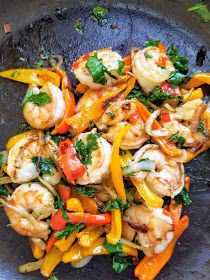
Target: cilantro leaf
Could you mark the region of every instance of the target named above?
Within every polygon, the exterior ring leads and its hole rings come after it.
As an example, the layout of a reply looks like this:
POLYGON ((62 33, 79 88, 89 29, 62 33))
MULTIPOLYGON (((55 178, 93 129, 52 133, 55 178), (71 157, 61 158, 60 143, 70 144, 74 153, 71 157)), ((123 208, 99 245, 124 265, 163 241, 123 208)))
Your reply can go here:
POLYGON ((55 196, 54 199, 54 208, 56 209, 60 209, 64 206, 64 202, 61 200, 59 196, 55 196))
POLYGON ((74 27, 75 31, 76 31, 80 34, 84 33, 83 32, 82 23, 81 25, 81 20, 77 19, 74 24, 74 27))
POLYGON ((31 88, 33 89, 28 90, 25 96, 21 105, 22 110, 26 104, 26 103, 31 102, 35 105, 38 106, 45 106, 47 104, 52 102, 52 100, 49 95, 45 92, 40 92, 39 94, 35 94, 35 93, 37 89, 35 88, 31 88))
POLYGON ((33 157, 32 160, 32 161, 37 167, 38 168, 40 169, 41 174, 47 174, 52 175, 54 171, 55 167, 55 164, 52 158, 48 157, 50 158, 37 157, 33 157))
POLYGON ((210 13, 207 7, 204 3, 200 2, 202 3, 198 3, 191 7, 186 10, 189 12, 195 12, 199 14, 204 22, 208 22, 210 19, 210 13))
POLYGON ((168 93, 164 91, 158 86, 156 86, 152 91, 150 96, 148 96, 148 100, 152 102, 157 102, 157 104, 159 104, 166 100, 173 99, 181 99, 184 97, 180 96, 175 96, 170 93, 168 93))
POLYGON ((175 86, 181 83, 182 81, 182 80, 187 76, 181 73, 176 69, 177 70, 175 70, 170 73, 169 80, 172 85, 175 86))
POLYGON ((123 75, 124 65, 125 67, 125 62, 122 60, 118 60, 118 63, 119 67, 117 71, 118 74, 122 76, 123 75))
POLYGON ((104 247, 110 254, 115 253, 122 253, 122 243, 120 239, 115 245, 113 245, 111 244, 106 241, 108 240, 105 240, 103 244, 104 247))
POLYGON ((132 266, 132 264, 130 258, 126 257, 118 256, 120 255, 115 255, 114 257, 113 255, 112 263, 112 267, 115 272, 120 273, 126 269, 130 266, 132 266))
POLYGON ((169 140, 170 141, 177 143, 175 142, 177 142, 178 147, 181 148, 182 148, 184 144, 186 141, 187 140, 183 137, 179 135, 179 131, 177 132, 170 137, 169 140))
POLYGON ((85 195, 91 197, 93 197, 95 195, 96 189, 95 189, 91 187, 86 187, 86 186, 84 187, 80 186, 76 186, 75 189, 78 195, 85 195))
POLYGON ((181 56, 179 53, 177 48, 175 44, 173 44, 168 48, 167 53, 167 54, 174 65, 175 68, 181 72, 187 72, 189 68, 188 64, 188 60, 185 56, 181 56))
POLYGON ((89 133, 86 138, 86 143, 85 143, 80 139, 76 141, 76 146, 75 144, 76 151, 79 156, 82 163, 86 166, 92 163, 92 152, 98 149, 98 144, 97 139, 102 135, 98 133, 89 133))
POLYGON ((157 47, 160 42, 160 40, 151 40, 151 39, 145 42, 145 47, 148 47, 153 46, 157 47))
POLYGON ((58 278, 54 275, 49 275, 51 276, 47 279, 50 280, 58 280, 58 278))
POLYGON ((147 52, 144 52, 144 56, 147 58, 153 58, 153 56, 147 52))
POLYGON ((109 199, 111 200, 108 200, 102 210, 102 212, 112 211, 116 209, 119 209, 124 210, 128 208, 128 204, 123 201, 118 195, 117 198, 113 200, 109 199))
POLYGON ((69 222, 66 223, 66 228, 63 230, 59 231, 55 233, 55 237, 58 239, 63 239, 61 238, 66 237, 74 231, 82 229, 84 226, 84 224, 80 222, 74 225, 73 225, 69 222))
POLYGON ((0 184, 0 196, 6 197, 9 196, 9 192, 6 190, 8 189, 6 189, 2 186, 0 184))
POLYGON ((98 23, 98 25, 102 27, 107 23, 107 19, 104 17, 108 14, 108 10, 105 8, 101 6, 97 6, 92 9, 92 18, 94 21, 98 23))
POLYGON ((207 138, 209 135, 208 130, 205 129, 204 125, 204 121, 202 121, 204 120, 200 121, 199 126, 197 130, 203 133, 203 136, 204 134, 207 138))
POLYGON ((113 112, 109 112, 105 114, 109 115, 110 119, 114 120, 113 119, 115 118, 115 114, 113 112))
POLYGON ((184 187, 180 193, 176 196, 175 197, 176 205, 182 204, 186 206, 189 206, 192 201, 190 200, 189 195, 189 194, 186 188, 184 187))

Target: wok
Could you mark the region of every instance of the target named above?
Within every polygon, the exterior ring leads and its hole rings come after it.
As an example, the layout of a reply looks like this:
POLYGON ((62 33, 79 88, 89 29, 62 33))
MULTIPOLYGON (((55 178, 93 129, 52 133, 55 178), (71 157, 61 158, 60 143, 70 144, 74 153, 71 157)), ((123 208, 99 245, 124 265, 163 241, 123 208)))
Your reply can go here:
MULTIPOLYGON (((63 55, 64 65, 69 74, 73 60, 83 54, 92 50, 110 46, 122 54, 128 54, 132 46, 142 46, 144 42, 150 38, 163 40, 167 46, 173 42, 178 45, 180 51, 190 59, 190 68, 192 72, 210 70, 210 55, 206 60, 203 66, 199 68, 195 66, 195 57, 198 50, 204 45, 208 50, 210 46, 210 24, 202 22, 198 16, 187 12, 187 8, 198 1, 165 0, 153 1, 70 1, 54 0, 49 1, 43 0, 0 0, 0 69, 32 67, 38 62, 39 51, 42 46, 48 51, 63 55), (91 10, 94 6, 100 4, 109 8, 108 23, 101 29, 91 18, 91 10), (83 35, 78 34, 74 29, 73 25, 75 18, 81 18, 84 29, 83 35), (13 31, 9 34, 4 34, 3 27, 4 23, 10 23, 13 31), (112 29, 110 24, 118 24, 118 29, 112 29)), ((209 234, 210 230, 209 213, 210 198, 209 189, 209 153, 205 152, 186 166, 186 172, 191 178, 191 194, 192 204, 186 211, 190 217, 190 226, 179 241, 172 259, 159 275, 157 279, 177 280, 182 279, 191 280, 210 279, 210 239, 209 234)), ((17 267, 21 264, 33 260, 27 238, 18 235, 9 227, 7 227, 8 221, 2 210, 0 216, 0 279, 32 279, 36 280, 43 279, 39 272, 23 275, 19 274, 17 267)), ((19 107, 26 89, 25 85, 0 78, 0 145, 3 150, 8 138, 17 133, 19 124, 24 121, 19 107)), ((93 278, 106 279, 134 279, 133 272, 131 268, 125 272, 118 274, 112 271, 110 257, 96 257, 84 268, 77 270, 68 265, 60 265, 55 273, 59 280, 66 279, 89 279, 93 278)), ((71 82, 75 82, 71 74, 71 82)), ((206 1, 208 6, 210 1, 206 1)))

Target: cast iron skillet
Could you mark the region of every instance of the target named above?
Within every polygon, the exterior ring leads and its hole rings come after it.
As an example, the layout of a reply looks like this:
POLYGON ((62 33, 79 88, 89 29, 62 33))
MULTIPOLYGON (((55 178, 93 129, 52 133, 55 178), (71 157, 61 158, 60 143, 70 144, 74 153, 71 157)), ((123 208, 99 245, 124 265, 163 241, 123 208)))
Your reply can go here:
MULTIPOLYGON (((210 49, 210 24, 201 22, 199 17, 187 13, 186 9, 197 1, 165 0, 159 1, 83 1, 9 0, 0 0, 0 53, 1 61, 0 70, 17 67, 21 68, 34 66, 38 59, 38 52, 42 46, 47 50, 56 54, 61 54, 64 58, 64 65, 70 74, 71 65, 73 60, 83 54, 92 50, 110 46, 124 55, 128 53, 131 46, 142 46, 144 42, 150 38, 163 40, 168 45, 173 42, 177 44, 181 52, 189 58, 192 72, 209 70, 210 58, 206 59, 202 68, 195 68, 195 57, 198 49, 204 45, 210 49), (108 17, 108 24, 102 28, 90 19, 91 9, 98 4, 104 5, 110 9, 108 17), (79 17, 82 19, 82 23, 84 27, 84 32, 81 36, 73 29, 73 20, 79 17), (2 25, 8 22, 12 25, 12 33, 5 36, 2 25), (118 29, 111 29, 111 24, 118 24, 118 29)), ((209 250, 210 246, 208 213, 210 200, 209 189, 209 153, 204 153, 186 167, 186 173, 192 178, 191 194, 192 204, 186 211, 190 217, 190 226, 179 241, 172 259, 159 275, 158 279, 176 280, 181 279, 197 280, 210 279, 209 250)), ((1 210, 0 217, 0 279, 32 279, 37 280, 42 278, 39 272, 26 275, 20 275, 17 269, 19 265, 32 260, 31 252, 26 238, 16 234, 12 229, 7 228, 8 220, 1 210)), ((19 124, 24 121, 21 113, 20 105, 27 86, 8 80, 0 79, 0 144, 2 150, 8 138, 17 133, 19 124)), ((84 268, 76 270, 69 265, 60 265, 56 272, 59 280, 66 279, 89 279, 93 278, 104 279, 134 279, 132 268, 119 275, 112 271, 110 258, 102 256, 96 257, 84 268)), ((71 75, 71 81, 75 82, 71 75)))

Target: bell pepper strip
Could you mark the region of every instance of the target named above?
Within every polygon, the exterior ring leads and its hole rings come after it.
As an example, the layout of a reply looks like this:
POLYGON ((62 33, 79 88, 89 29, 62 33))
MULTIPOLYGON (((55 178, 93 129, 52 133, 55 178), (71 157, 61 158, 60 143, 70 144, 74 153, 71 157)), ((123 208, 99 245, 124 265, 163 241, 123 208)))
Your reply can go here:
POLYGON ((175 206, 175 202, 176 201, 172 200, 169 206, 170 215, 172 219, 174 226, 176 227, 179 223, 182 211, 182 204, 176 205, 175 206))
POLYGON ((57 188, 58 193, 62 201, 66 202, 70 197, 71 192, 71 188, 68 186, 62 185, 58 185, 57 188))
POLYGON ((28 84, 35 84, 39 86, 44 86, 47 82, 51 82, 53 84, 57 87, 61 86, 60 85, 60 76, 55 73, 49 70, 43 69, 10 69, 12 70, 8 70, 1 72, 0 73, 0 77, 7 78, 16 81, 28 84))
POLYGON ((64 252, 68 251, 76 239, 77 237, 77 235, 79 231, 73 231, 67 238, 65 237, 61 238, 63 239, 58 240, 55 242, 55 246, 62 252, 64 252))
POLYGON ((62 259, 63 253, 54 246, 50 252, 44 257, 44 260, 43 265, 42 265, 40 270, 43 276, 48 277, 49 277, 58 264, 60 263, 62 259))
POLYGON ((122 233, 122 226, 121 211, 120 209, 116 209, 111 212, 112 219, 111 224, 111 229, 109 233, 105 235, 108 242, 109 243, 113 245, 114 245, 120 240, 122 233))
POLYGON ((164 92, 169 93, 173 96, 177 96, 181 95, 180 88, 177 86, 174 87, 170 82, 166 81, 162 83, 161 82, 160 87, 164 92))
POLYGON ((186 163, 190 161, 198 155, 203 152, 209 149, 210 147, 210 141, 208 141, 202 145, 201 149, 197 150, 196 152, 192 152, 188 149, 186 149, 187 156, 185 162, 183 163, 186 163))
POLYGON ((71 212, 84 213, 84 210, 79 199, 75 198, 71 198, 67 200, 66 205, 66 210, 71 212))
POLYGON ((16 135, 10 138, 7 143, 6 146, 7 151, 8 151, 18 142, 22 139, 26 137, 30 132, 31 131, 29 131, 19 134, 16 135))
POLYGON ((59 68, 58 69, 57 67, 56 72, 62 79, 61 84, 61 88, 63 92, 63 95, 65 103, 65 107, 66 107, 64 116, 61 122, 60 123, 55 125, 55 129, 51 132, 53 135, 59 133, 59 134, 63 134, 67 132, 69 128, 69 125, 67 125, 66 120, 68 118, 75 114, 75 110, 76 104, 73 92, 72 91, 72 87, 68 78, 67 74, 59 68))
MULTIPOLYGON (((68 216, 70 221, 72 224, 76 224, 79 222, 83 223, 86 225, 100 226, 104 225, 112 223, 111 222, 111 215, 107 213, 108 214, 103 214, 93 215, 89 213, 67 213, 68 216)), ((60 210, 59 209, 57 213, 52 215, 51 220, 51 225, 53 230, 59 231, 64 230, 67 222, 67 220, 62 217, 63 212, 60 210)))
POLYGON ((156 208, 160 208, 162 207, 164 202, 162 198, 161 198, 151 191, 145 182, 146 181, 137 182, 134 178, 130 177, 132 182, 141 196, 149 207, 156 208))
POLYGON ((190 186, 190 182, 191 180, 189 176, 185 176, 184 183, 185 188, 188 190, 189 190, 190 186))
POLYGON ((162 113, 160 116, 161 120, 161 123, 166 123, 171 121, 170 115, 167 111, 166 113, 162 113))
POLYGON ((164 68, 166 67, 166 63, 168 59, 167 57, 161 56, 160 56, 157 63, 158 66, 164 68))
POLYGON ((83 84, 79 83, 76 87, 76 92, 81 93, 79 94, 84 94, 89 88, 89 87, 83 84))
POLYGON ((167 50, 163 42, 161 41, 159 42, 157 47, 163 52, 165 52, 167 50))
POLYGON ((98 206, 96 202, 91 198, 85 195, 78 195, 75 189, 72 189, 71 192, 71 196, 72 198, 76 198, 80 200, 82 207, 84 210, 84 211, 92 214, 96 214, 98 211, 98 206))
POLYGON ((33 257, 38 260, 42 259, 44 256, 44 250, 38 245, 34 242, 33 243, 32 239, 29 239, 29 243, 33 254, 33 257))
POLYGON ((85 248, 90 248, 95 242, 104 232, 104 231, 103 227, 89 226, 88 226, 77 234, 78 241, 79 245, 85 248))
POLYGON ((197 99, 202 99, 203 97, 203 92, 201 88, 197 88, 197 89, 192 90, 191 94, 188 95, 187 93, 185 97, 185 94, 184 97, 182 101, 184 103, 197 99))
POLYGON ((69 250, 63 254, 62 260, 64 263, 68 263, 74 261, 79 260, 83 258, 83 253, 82 255, 83 249, 79 244, 77 241, 73 246, 71 246, 70 250, 69 250))
POLYGON ((140 280, 153 280, 158 274, 163 267, 164 267, 171 257, 175 248, 177 240, 178 240, 189 225, 189 220, 188 216, 184 216, 179 222, 177 226, 175 227, 174 236, 173 240, 172 240, 164 251, 159 254, 154 255, 150 257, 146 256, 144 257, 136 267, 134 273, 136 277, 140 280))
POLYGON ((125 125, 127 126, 120 127, 118 131, 115 136, 115 141, 114 139, 113 145, 111 159, 111 164, 110 166, 112 179, 114 187, 117 193, 121 198, 122 200, 126 201, 126 195, 123 181, 122 172, 120 164, 120 159, 119 150, 121 141, 123 137, 128 131, 130 127, 130 125, 125 125))
POLYGON ((46 249, 45 249, 48 255, 49 251, 50 252, 54 245, 57 240, 57 238, 55 236, 56 231, 53 231, 51 234, 51 235, 48 240, 46 245, 46 249))
POLYGON ((122 252, 132 256, 135 257, 139 256, 138 255, 138 250, 127 245, 124 245, 123 243, 122 248, 122 252))
POLYGON ((74 146, 71 142, 70 139, 67 139, 63 141, 59 144, 59 146, 58 161, 67 179, 70 183, 75 184, 75 180, 83 175, 86 169, 85 167, 77 157, 76 155, 76 151, 74 146))
POLYGON ((105 249, 103 245, 105 240, 105 238, 103 237, 101 237, 97 239, 93 245, 89 248, 84 248, 83 251, 83 255, 84 257, 89 256, 102 255, 106 255, 110 253, 105 249))
MULTIPOLYGON (((172 142, 168 141, 167 137, 152 137, 154 141, 156 141, 159 145, 162 150, 165 154, 170 156, 173 157, 182 155, 182 150, 176 147, 176 145, 172 142)), ((150 113, 148 109, 139 101, 136 101, 138 108, 141 114, 142 119, 145 123, 146 122, 150 115, 150 113)), ((153 129, 157 129, 162 128, 156 119, 153 124, 153 129)))
POLYGON ((196 74, 189 80, 185 86, 186 89, 195 88, 200 86, 204 84, 210 84, 210 73, 198 73, 196 74))
POLYGON ((123 60, 125 64, 123 72, 125 75, 126 73, 127 72, 132 70, 132 62, 131 55, 127 55, 129 56, 126 56, 123 60))
POLYGON ((128 165, 132 160, 132 154, 130 153, 131 152, 126 150, 125 153, 126 154, 120 155, 120 163, 121 167, 124 167, 128 165))

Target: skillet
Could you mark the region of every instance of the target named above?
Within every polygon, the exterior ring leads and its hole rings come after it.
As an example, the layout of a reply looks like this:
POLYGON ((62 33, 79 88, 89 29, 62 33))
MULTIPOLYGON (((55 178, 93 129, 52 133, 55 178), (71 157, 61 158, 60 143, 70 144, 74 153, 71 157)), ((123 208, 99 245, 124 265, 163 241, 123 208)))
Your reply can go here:
MULTIPOLYGON (((195 57, 198 50, 204 45, 208 50, 210 46, 210 23, 202 23, 198 16, 190 14, 186 11, 188 7, 194 5, 197 1, 162 0, 158 1, 75 1, 55 0, 51 1, 41 0, 0 0, 0 70, 14 68, 33 67, 38 60, 39 52, 42 45, 47 51, 62 55, 64 59, 64 65, 69 74, 73 60, 83 54, 92 50, 110 46, 124 55, 128 54, 131 47, 136 46, 142 47, 144 42, 150 38, 163 40, 168 47, 171 43, 177 44, 181 53, 190 59, 190 68, 192 72, 210 70, 210 56, 206 58, 204 65, 199 68, 195 66, 195 57), (91 20, 91 9, 98 4, 109 8, 108 23, 102 28, 91 20), (73 23, 76 18, 81 18, 84 29, 82 36, 73 29, 73 23), (11 23, 13 32, 4 35, 3 27, 4 23, 11 23), (118 24, 118 29, 112 29, 110 24, 118 24)), ((166 280, 183 279, 189 280, 210 279, 210 239, 209 235, 210 229, 209 214, 210 196, 209 191, 210 153, 206 152, 185 166, 186 172, 191 178, 191 195, 192 203, 190 207, 185 210, 190 216, 190 226, 179 241, 172 259, 156 279, 166 280)), ((32 260, 32 255, 26 238, 18 235, 11 229, 6 227, 8 220, 1 210, 0 215, 0 280, 7 279, 32 279, 36 280, 44 278, 37 272, 26 275, 20 275, 17 269, 19 265, 32 260)), ((12 81, 0 79, 0 145, 3 150, 7 139, 18 132, 19 123, 24 122, 21 112, 20 105, 27 86, 12 81)), ((102 256, 94 258, 85 268, 75 270, 69 265, 60 265, 55 273, 59 280, 66 279, 90 279, 96 277, 100 279, 134 279, 132 268, 118 275, 112 271, 110 258, 102 256)), ((71 82, 75 83, 71 74, 71 82)), ((206 1, 208 6, 210 1, 206 1)))

